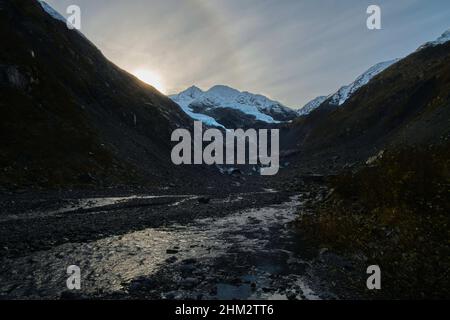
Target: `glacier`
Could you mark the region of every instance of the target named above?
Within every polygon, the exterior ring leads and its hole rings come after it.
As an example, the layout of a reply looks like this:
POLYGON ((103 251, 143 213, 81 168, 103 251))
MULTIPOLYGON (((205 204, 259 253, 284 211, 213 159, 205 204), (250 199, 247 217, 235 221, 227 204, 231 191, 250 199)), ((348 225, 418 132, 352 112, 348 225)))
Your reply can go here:
POLYGON ((280 123, 281 121, 276 120, 265 112, 270 112, 273 114, 279 114, 295 112, 291 109, 278 102, 259 94, 254 94, 246 91, 242 92, 233 88, 223 85, 215 85, 205 92, 196 86, 192 86, 181 93, 168 96, 176 103, 191 117, 198 120, 201 118, 205 119, 211 125, 224 127, 219 124, 211 117, 201 114, 193 112, 192 106, 199 105, 208 108, 227 108, 237 110, 241 112, 255 117, 256 120, 262 121, 268 123, 280 123))
POLYGON ((185 113, 193 119, 203 122, 205 125, 227 129, 213 118, 209 116, 202 114, 193 112, 193 111, 189 106, 190 104, 203 94, 202 90, 195 86, 193 86, 178 94, 169 96, 172 100, 178 104, 185 113))

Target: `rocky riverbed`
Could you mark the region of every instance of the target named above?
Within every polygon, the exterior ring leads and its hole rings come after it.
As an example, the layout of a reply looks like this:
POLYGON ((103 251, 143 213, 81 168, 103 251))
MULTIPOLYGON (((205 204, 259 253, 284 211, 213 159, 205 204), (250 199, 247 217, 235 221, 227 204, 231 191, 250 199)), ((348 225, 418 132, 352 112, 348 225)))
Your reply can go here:
POLYGON ((3 253, 0 269, 0 297, 4 299, 26 298, 39 299, 77 298, 162 299, 308 299, 335 298, 314 274, 310 259, 290 224, 296 217, 298 210, 307 199, 304 194, 287 194, 268 189, 262 189, 256 192, 238 193, 225 196, 209 196, 190 194, 147 194, 107 197, 96 197, 60 200, 56 205, 49 200, 23 206, 23 210, 3 212, 0 217, 0 226, 4 232, 0 237, 3 253), (66 285, 68 265, 77 265, 81 271, 81 290, 69 291, 66 285))

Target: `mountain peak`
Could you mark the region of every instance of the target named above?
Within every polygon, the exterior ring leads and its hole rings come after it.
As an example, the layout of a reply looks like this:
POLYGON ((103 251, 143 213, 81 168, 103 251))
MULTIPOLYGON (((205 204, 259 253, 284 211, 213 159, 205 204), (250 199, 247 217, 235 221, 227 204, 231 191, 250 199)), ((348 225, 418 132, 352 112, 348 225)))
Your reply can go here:
POLYGON ((193 85, 186 89, 187 90, 195 91, 199 91, 203 92, 200 88, 195 85, 193 85))
POLYGON ((254 119, 251 121, 259 121, 269 123, 276 123, 293 119, 296 115, 295 111, 285 106, 262 95, 248 92, 243 92, 225 85, 215 85, 205 92, 198 90, 190 88, 177 95, 170 96, 170 98, 178 104, 187 114, 196 120, 200 117, 204 119, 206 115, 213 118, 217 116, 223 117, 223 109, 227 113, 237 116, 240 122, 243 119, 254 119), (192 91, 196 94, 191 95, 192 91))
POLYGON ((432 47, 443 44, 449 41, 450 41, 450 29, 448 29, 440 36, 435 40, 434 41, 430 41, 418 48, 418 52, 419 51, 425 48, 432 47))
POLYGON ((206 94, 211 95, 224 97, 229 98, 240 94, 240 91, 225 85, 216 85, 212 87, 206 92, 206 94))
POLYGON ((449 29, 445 31, 441 36, 436 39, 436 42, 440 43, 444 43, 448 41, 450 41, 450 29, 449 29))
POLYGON ((299 116, 307 115, 317 108, 326 101, 328 101, 330 105, 339 106, 343 104, 360 88, 365 85, 374 77, 401 59, 395 59, 388 61, 377 63, 362 74, 353 82, 349 85, 343 86, 335 93, 328 96, 320 96, 310 101, 301 108, 296 111, 299 116))
POLYGON ((38 0, 38 2, 41 6, 43 10, 47 13, 53 18, 62 22, 66 23, 67 20, 58 12, 46 2, 42 0, 38 0))
POLYGON ((374 77, 401 59, 394 59, 387 61, 378 63, 370 68, 361 75, 352 83, 348 85, 341 87, 338 92, 331 96, 331 104, 339 106, 343 104, 360 88, 365 85, 374 77))
POLYGON ((307 103, 301 108, 297 110, 297 114, 300 116, 309 114, 310 113, 322 104, 328 97, 326 96, 321 96, 317 97, 307 103))
POLYGON ((189 103, 200 96, 204 93, 201 89, 194 85, 177 94, 172 95, 168 96, 173 99, 174 98, 176 98, 180 100, 189 100, 189 103))

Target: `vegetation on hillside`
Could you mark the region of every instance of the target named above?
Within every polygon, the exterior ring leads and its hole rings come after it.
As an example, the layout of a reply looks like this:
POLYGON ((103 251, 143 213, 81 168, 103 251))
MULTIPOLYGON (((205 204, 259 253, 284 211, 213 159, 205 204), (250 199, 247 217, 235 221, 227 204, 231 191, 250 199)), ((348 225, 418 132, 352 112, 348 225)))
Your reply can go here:
MULTIPOLYGON (((411 147, 385 153, 378 160, 358 171, 343 173, 331 179, 328 183, 333 193, 324 201, 318 203, 314 214, 302 216, 296 224, 306 240, 321 248, 326 247, 348 258, 364 272, 366 267, 372 264, 380 265, 382 273, 382 290, 368 291, 364 281, 355 282, 348 278, 346 284, 348 289, 372 298, 450 298, 450 149, 447 145, 424 148, 411 147)), ((360 280, 368 277, 363 273, 360 280)))

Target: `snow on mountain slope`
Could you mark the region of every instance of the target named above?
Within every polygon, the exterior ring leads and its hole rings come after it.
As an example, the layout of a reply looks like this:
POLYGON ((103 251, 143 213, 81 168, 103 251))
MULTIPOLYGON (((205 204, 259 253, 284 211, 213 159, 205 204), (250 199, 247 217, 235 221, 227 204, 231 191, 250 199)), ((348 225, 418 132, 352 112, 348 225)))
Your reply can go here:
POLYGON ((306 115, 310 113, 321 105, 327 98, 327 96, 320 96, 318 97, 317 97, 306 104, 301 108, 297 110, 298 117, 299 116, 301 116, 306 115))
POLYGON ((400 59, 396 59, 390 61, 379 63, 369 69, 364 73, 357 78, 354 82, 348 85, 342 87, 335 93, 328 96, 320 96, 312 100, 296 111, 299 117, 310 113, 314 110, 318 108, 321 104, 328 100, 331 105, 335 105, 340 106, 347 100, 360 88, 366 84, 375 76, 399 60, 400 59))
MULTIPOLYGON (((67 25, 72 27, 73 25, 63 16, 49 5, 49 4, 42 0, 37 0, 37 1, 41 6, 46 13, 56 20, 60 21, 67 25)), ((73 31, 75 31, 84 38, 92 44, 84 35, 81 31, 75 28, 72 28, 73 31)))
POLYGON ((437 40, 431 41, 426 43, 420 47, 419 47, 418 51, 428 47, 433 47, 438 45, 443 44, 449 41, 450 41, 450 29, 446 30, 441 36, 436 39, 437 40))
POLYGON ((300 116, 307 115, 317 108, 326 101, 331 105, 339 106, 343 104, 360 88, 365 85, 374 77, 380 73, 393 64, 401 59, 395 59, 393 60, 379 63, 375 65, 369 69, 361 75, 352 83, 348 85, 342 87, 335 93, 328 96, 320 96, 312 100, 306 104, 301 108, 297 110, 297 115, 300 116))
POLYGON ((59 20, 65 23, 66 23, 67 20, 60 14, 48 4, 44 1, 40 0, 38 0, 39 3, 46 12, 52 17, 57 20, 59 20))
MULTIPOLYGON (((318 107, 324 102, 328 100, 330 104, 339 106, 346 102, 359 88, 365 85, 374 77, 401 59, 396 59, 394 60, 388 61, 377 64, 369 69, 355 80, 354 82, 346 86, 341 87, 337 92, 326 97, 322 96, 316 98, 307 103, 303 108, 297 110, 297 114, 300 116, 308 114, 318 107)), ((436 40, 428 42, 421 46, 417 51, 421 50, 428 47, 432 47, 443 44, 450 41, 450 28, 439 37, 436 40)))
POLYGON ((198 121, 202 121, 205 125, 217 127, 224 128, 224 126, 220 124, 213 118, 204 114, 192 112, 194 111, 188 106, 203 94, 205 93, 202 90, 195 86, 193 86, 176 95, 168 96, 181 107, 183 111, 193 119, 198 121))
POLYGON ((194 104, 204 106, 208 108, 214 108, 218 107, 225 108, 236 109, 246 114, 252 115, 258 120, 270 123, 278 123, 279 121, 274 120, 272 117, 262 112, 255 100, 251 100, 254 96, 250 94, 242 93, 234 89, 224 86, 214 86, 192 103, 194 104))
MULTIPOLYGON (((182 109, 194 119, 199 119, 199 117, 208 117, 208 121, 212 122, 212 118, 203 114, 193 112, 193 108, 200 108, 206 111, 218 108, 231 109, 236 110, 246 115, 249 115, 255 118, 255 120, 269 123, 278 123, 282 121, 286 118, 295 118, 295 112, 291 109, 262 95, 246 92, 242 92, 224 85, 216 85, 205 92, 194 86, 178 94, 170 96, 172 100, 180 105, 182 109)), ((215 126, 218 126, 216 121, 215 126)))
POLYGON ((342 87, 334 94, 331 97, 330 103, 334 105, 338 105, 339 106, 345 103, 345 101, 349 99, 358 89, 365 85, 374 77, 401 59, 395 59, 388 61, 379 63, 373 66, 360 76, 352 83, 348 85, 342 87))

